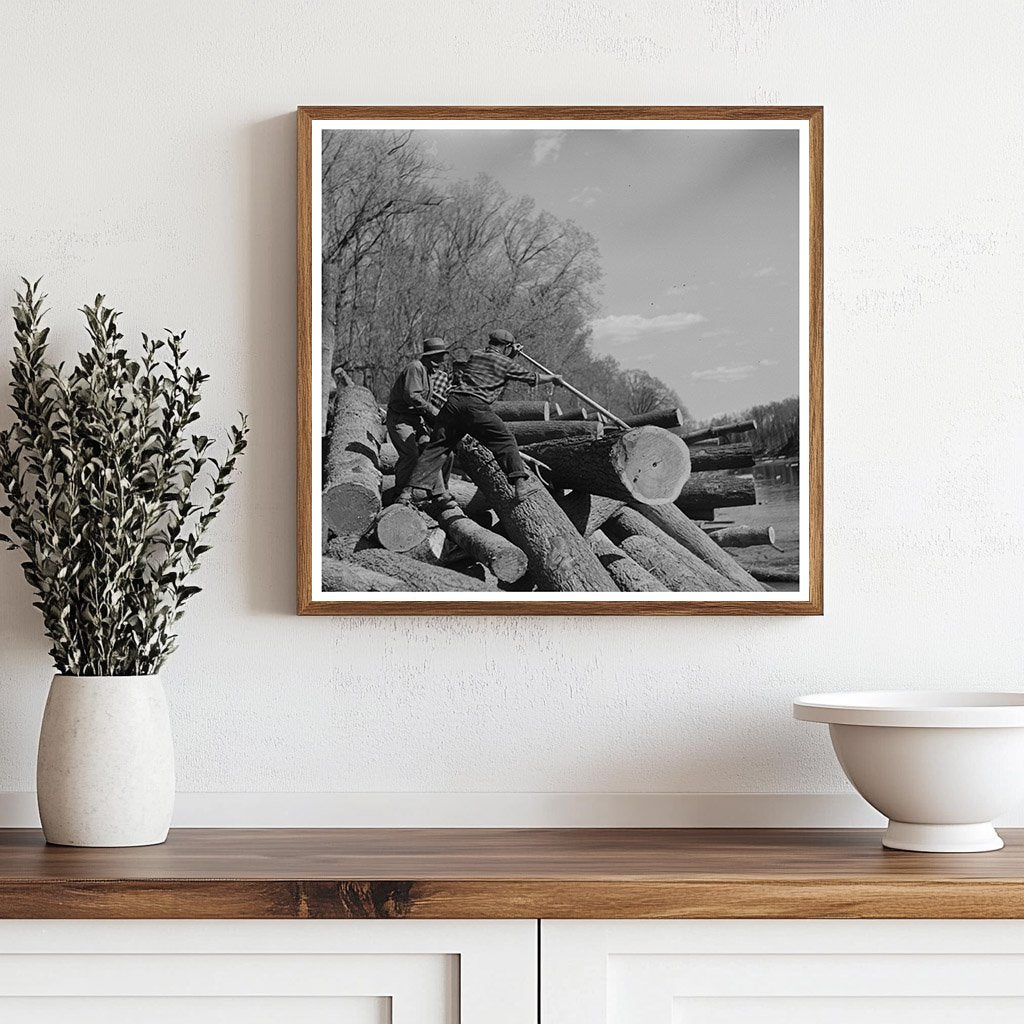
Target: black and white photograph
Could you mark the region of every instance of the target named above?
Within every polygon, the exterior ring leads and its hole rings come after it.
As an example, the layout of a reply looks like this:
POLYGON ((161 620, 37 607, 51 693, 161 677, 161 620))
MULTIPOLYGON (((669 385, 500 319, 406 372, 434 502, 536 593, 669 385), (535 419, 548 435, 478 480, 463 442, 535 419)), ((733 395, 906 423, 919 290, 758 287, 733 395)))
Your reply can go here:
POLYGON ((810 594, 811 259, 809 121, 792 118, 545 120, 379 119, 310 119, 309 200, 310 597, 315 601, 436 602, 445 597, 478 604, 610 600, 639 612, 645 602, 746 605, 754 612, 808 603, 810 594))

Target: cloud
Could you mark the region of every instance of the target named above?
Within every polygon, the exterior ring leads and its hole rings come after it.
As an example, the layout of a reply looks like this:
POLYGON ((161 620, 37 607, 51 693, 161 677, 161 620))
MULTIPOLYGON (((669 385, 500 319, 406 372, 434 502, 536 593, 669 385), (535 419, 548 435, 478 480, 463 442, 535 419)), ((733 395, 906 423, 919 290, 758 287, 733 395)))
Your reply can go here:
POLYGON ((777 275, 778 271, 773 265, 765 265, 754 272, 752 276, 756 278, 763 278, 777 275))
POLYGON ((565 131, 554 131, 541 133, 534 143, 532 154, 532 161, 535 166, 543 163, 547 160, 557 160, 558 156, 566 135, 565 131))
POLYGON ((603 193, 603 191, 600 187, 591 185, 586 185, 569 198, 569 202, 578 204, 587 207, 592 206, 603 193))
POLYGON ((596 341, 606 348, 622 346, 636 342, 642 339, 684 330, 706 321, 706 317, 698 313, 680 312, 649 317, 645 317, 639 314, 608 316, 592 322, 592 327, 596 341))
POLYGON ((752 364, 739 364, 730 366, 722 365, 707 370, 693 371, 690 375, 692 379, 719 382, 731 382, 745 379, 754 373, 756 367, 752 364))

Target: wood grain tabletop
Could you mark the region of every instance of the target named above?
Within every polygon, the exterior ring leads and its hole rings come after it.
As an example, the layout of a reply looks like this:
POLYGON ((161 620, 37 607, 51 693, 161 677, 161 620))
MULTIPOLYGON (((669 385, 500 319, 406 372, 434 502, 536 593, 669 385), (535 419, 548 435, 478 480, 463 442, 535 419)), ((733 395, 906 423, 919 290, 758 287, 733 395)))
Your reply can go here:
POLYGON ((1024 918, 1024 830, 1005 830, 1006 848, 996 853, 943 855, 884 851, 876 830, 689 829, 177 829, 162 846, 124 849, 87 849, 47 846, 38 830, 0 830, 0 918, 1024 918))

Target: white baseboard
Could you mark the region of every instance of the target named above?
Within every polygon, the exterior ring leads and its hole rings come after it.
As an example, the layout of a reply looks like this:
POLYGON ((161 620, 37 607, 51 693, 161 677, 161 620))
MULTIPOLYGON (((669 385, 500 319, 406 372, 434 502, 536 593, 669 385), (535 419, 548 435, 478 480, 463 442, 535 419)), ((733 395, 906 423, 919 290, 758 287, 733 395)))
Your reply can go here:
MULTIPOLYGON (((856 795, 636 793, 178 793, 173 824, 178 827, 746 827, 871 827, 885 822, 856 795)), ((33 793, 0 793, 0 827, 37 827, 39 822, 33 793)))
MULTIPOLYGON (((593 827, 881 827, 885 821, 856 794, 548 793, 206 793, 178 793, 173 825, 177 827, 375 827, 402 828, 431 827, 517 827, 522 828, 593 827)), ((0 827, 39 827, 34 793, 0 793, 0 827)), ((1024 823, 1024 814, 1018 812, 997 821, 1007 828, 1024 823)))

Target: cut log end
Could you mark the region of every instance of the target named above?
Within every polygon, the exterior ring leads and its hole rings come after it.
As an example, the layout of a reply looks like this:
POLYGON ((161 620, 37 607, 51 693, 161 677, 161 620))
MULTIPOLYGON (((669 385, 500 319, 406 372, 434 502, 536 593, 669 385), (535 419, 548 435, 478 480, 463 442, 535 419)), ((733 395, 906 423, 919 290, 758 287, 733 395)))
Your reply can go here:
POLYGON ((393 504, 382 510, 375 523, 377 539, 381 546, 389 551, 406 552, 413 550, 423 543, 427 536, 428 526, 424 518, 416 509, 404 504, 393 504))
POLYGON ((642 503, 655 506, 674 503, 690 473, 690 456, 686 444, 679 438, 658 427, 640 427, 624 432, 614 454, 622 482, 633 498, 642 503))
POLYGON ((322 498, 323 515, 330 526, 332 532, 339 536, 357 536, 362 534, 373 521, 381 506, 380 492, 373 484, 357 479, 351 479, 328 487, 324 492, 322 498))

